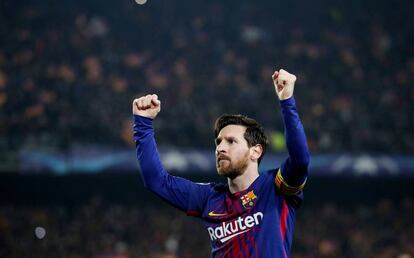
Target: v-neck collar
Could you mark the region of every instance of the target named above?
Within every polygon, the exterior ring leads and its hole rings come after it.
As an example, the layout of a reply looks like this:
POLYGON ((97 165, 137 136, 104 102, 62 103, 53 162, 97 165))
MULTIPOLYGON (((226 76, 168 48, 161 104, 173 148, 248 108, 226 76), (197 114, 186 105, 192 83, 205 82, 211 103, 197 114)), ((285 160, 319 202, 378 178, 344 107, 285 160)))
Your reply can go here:
POLYGON ((244 190, 235 193, 231 193, 230 190, 228 183, 226 183, 227 193, 227 194, 231 199, 235 199, 239 198, 253 189, 258 183, 261 180, 262 176, 260 172, 258 176, 252 183, 251 183, 249 187, 244 190))

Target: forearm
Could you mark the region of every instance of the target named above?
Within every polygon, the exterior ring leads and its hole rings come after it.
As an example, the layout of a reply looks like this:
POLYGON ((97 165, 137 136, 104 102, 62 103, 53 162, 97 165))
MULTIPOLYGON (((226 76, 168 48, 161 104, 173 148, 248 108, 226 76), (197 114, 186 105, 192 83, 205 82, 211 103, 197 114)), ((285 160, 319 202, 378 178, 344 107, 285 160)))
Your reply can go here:
POLYGON ((281 166, 283 179, 291 186, 299 186, 303 184, 307 177, 310 158, 305 132, 297 111, 294 97, 289 98, 280 102, 283 118, 286 142, 286 145, 288 150, 289 156, 281 166))
POLYGON ((138 116, 134 115, 134 138, 136 145, 136 153, 139 163, 141 170, 141 175, 143 179, 145 186, 151 189, 157 189, 163 180, 167 173, 164 169, 160 160, 155 141, 154 136, 154 132, 152 123, 152 119, 138 116))
POLYGON ((134 116, 134 139, 136 143, 136 152, 141 170, 141 175, 143 179, 145 187, 146 187, 171 204, 179 209, 187 212, 189 207, 189 199, 191 195, 202 192, 202 186, 197 185, 190 181, 183 178, 170 175, 164 168, 161 162, 154 137, 154 132, 152 124, 152 119, 139 116, 134 116))

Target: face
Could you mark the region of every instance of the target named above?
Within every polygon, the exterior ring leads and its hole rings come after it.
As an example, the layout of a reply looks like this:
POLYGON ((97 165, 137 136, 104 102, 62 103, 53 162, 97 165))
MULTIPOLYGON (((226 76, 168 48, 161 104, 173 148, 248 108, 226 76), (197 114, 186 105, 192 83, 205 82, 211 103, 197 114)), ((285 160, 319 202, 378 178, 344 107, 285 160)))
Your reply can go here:
POLYGON ((245 126, 237 125, 228 125, 222 129, 216 139, 216 164, 217 170, 219 175, 231 178, 232 179, 238 176, 243 174, 248 165, 250 158, 250 149, 247 142, 244 137, 244 134, 246 130, 245 126))

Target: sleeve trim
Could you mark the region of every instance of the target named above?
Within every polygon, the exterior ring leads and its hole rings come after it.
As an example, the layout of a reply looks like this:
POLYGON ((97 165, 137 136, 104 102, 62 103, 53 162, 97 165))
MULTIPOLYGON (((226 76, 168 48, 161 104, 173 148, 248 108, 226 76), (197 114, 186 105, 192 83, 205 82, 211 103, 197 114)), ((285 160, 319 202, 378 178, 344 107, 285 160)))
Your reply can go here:
POLYGON ((280 169, 279 168, 277 174, 275 178, 275 183, 277 187, 283 194, 288 195, 295 195, 302 191, 306 183, 307 179, 299 186, 291 186, 285 181, 283 177, 280 169))

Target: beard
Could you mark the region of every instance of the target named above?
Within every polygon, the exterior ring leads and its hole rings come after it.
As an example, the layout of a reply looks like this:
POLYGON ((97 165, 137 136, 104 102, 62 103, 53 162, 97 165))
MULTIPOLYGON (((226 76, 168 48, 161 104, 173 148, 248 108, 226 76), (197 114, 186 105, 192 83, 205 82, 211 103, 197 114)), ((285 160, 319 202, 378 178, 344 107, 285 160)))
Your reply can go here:
POLYGON ((228 157, 224 155, 220 155, 217 159, 216 164, 217 171, 220 176, 229 177, 227 178, 233 179, 243 174, 246 169, 248 165, 249 157, 249 151, 246 151, 246 152, 242 157, 235 161, 233 161, 228 157))

